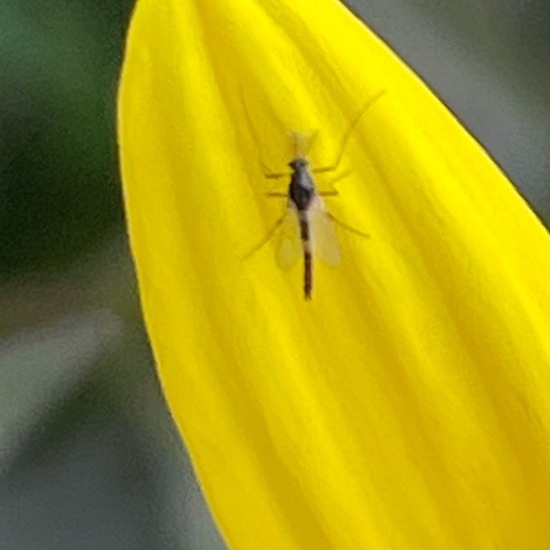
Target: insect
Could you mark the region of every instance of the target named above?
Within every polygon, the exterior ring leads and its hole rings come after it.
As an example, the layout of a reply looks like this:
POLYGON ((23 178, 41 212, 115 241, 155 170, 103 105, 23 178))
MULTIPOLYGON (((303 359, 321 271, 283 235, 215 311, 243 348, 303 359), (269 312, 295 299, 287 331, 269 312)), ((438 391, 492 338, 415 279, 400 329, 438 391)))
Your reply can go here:
MULTIPOLYGON (((348 139, 367 109, 386 92, 381 92, 367 103, 351 122, 343 138, 341 147, 335 162, 331 165, 320 167, 312 167, 306 154, 307 135, 293 132, 294 157, 288 164, 290 172, 279 173, 265 172, 264 176, 269 179, 276 179, 290 177, 287 193, 269 192, 265 194, 272 197, 284 197, 288 200, 285 214, 278 219, 265 239, 253 250, 251 254, 268 242, 276 231, 280 228, 277 252, 277 263, 284 270, 290 269, 302 254, 304 266, 303 290, 305 300, 311 300, 314 280, 313 271, 314 259, 320 259, 329 265, 336 266, 340 261, 340 254, 334 222, 347 230, 364 237, 368 235, 338 220, 326 209, 323 196, 338 196, 337 190, 324 192, 319 191, 314 178, 315 174, 333 172, 339 168, 348 139)), ((313 134, 308 142, 310 147, 317 134, 313 134)), ((335 181, 342 179, 347 173, 339 176, 335 181)))

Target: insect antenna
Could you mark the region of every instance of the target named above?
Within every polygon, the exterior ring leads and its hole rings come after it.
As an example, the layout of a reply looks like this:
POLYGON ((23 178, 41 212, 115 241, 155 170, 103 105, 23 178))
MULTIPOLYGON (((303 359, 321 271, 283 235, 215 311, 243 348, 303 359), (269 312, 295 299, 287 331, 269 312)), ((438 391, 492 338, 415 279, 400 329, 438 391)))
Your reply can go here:
POLYGON ((342 145, 334 163, 328 166, 312 168, 312 173, 322 173, 336 170, 339 166, 343 158, 346 148, 347 143, 352 133, 359 123, 363 116, 370 107, 383 96, 388 92, 383 90, 367 101, 356 115, 351 121, 342 139, 342 145))
POLYGON ((290 133, 294 148, 294 158, 302 158, 306 157, 308 152, 312 147, 318 135, 318 131, 310 132, 299 132, 293 131, 290 133))
MULTIPOLYGON (((247 106, 245 95, 241 87, 239 85, 239 92, 243 109, 249 130, 257 145, 260 143, 259 136, 255 130, 254 124, 247 106)), ((276 179, 287 178, 291 175, 290 171, 282 172, 272 172, 263 160, 259 148, 258 149, 258 163, 261 167, 265 177, 268 179, 276 179)))

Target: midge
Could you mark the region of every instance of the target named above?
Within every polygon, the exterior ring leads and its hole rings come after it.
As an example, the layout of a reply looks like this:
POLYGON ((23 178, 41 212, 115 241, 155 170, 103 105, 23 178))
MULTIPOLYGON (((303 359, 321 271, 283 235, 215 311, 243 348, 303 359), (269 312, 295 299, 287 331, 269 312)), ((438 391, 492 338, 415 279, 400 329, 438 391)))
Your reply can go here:
MULTIPOLYGON (((314 259, 318 258, 330 265, 338 265, 340 261, 338 242, 333 222, 352 232, 365 237, 369 236, 337 220, 325 207, 323 196, 338 196, 338 191, 319 192, 313 174, 332 172, 337 170, 343 157, 348 139, 367 109, 386 92, 381 92, 369 101, 352 121, 343 137, 341 147, 334 164, 321 167, 311 167, 306 154, 306 136, 293 131, 292 136, 294 144, 294 158, 287 164, 291 169, 290 173, 286 172, 280 173, 265 172, 264 176, 269 179, 278 179, 290 176, 290 182, 286 193, 268 192, 267 196, 287 197, 287 208, 285 213, 275 224, 266 237, 249 255, 256 251, 269 241, 276 230, 280 228, 280 242, 277 248, 277 260, 280 267, 285 270, 293 266, 296 260, 303 254, 304 268, 304 296, 306 300, 311 300, 313 287, 313 267, 314 259)), ((309 138, 309 147, 317 134, 315 133, 309 138)), ((334 182, 344 177, 347 173, 339 176, 334 182)))

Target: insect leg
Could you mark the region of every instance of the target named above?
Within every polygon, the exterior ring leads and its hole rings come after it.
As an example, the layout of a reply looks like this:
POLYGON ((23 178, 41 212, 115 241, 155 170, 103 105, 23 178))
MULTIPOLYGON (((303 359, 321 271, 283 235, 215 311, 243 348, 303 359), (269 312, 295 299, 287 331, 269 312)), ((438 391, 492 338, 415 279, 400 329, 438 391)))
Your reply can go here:
POLYGON ((273 173, 266 171, 266 167, 262 162, 261 165, 264 170, 264 177, 268 179, 274 179, 289 178, 291 174, 290 172, 278 173, 273 173))
MULTIPOLYGON (((340 175, 332 179, 328 182, 328 187, 332 187, 339 181, 350 175, 351 175, 352 171, 350 170, 346 170, 348 171, 344 172, 340 175)), ((333 196, 339 196, 339 192, 335 189, 333 189, 329 191, 321 191, 318 193, 320 196, 324 196, 328 197, 333 196)))
POLYGON ((324 214, 328 217, 336 224, 340 226, 344 229, 365 238, 370 238, 370 235, 355 228, 341 221, 328 211, 325 211, 324 214))
POLYGON ((262 240, 250 250, 250 252, 244 256, 243 260, 247 260, 267 244, 271 239, 276 231, 282 224, 285 219, 287 214, 286 213, 280 217, 262 240))

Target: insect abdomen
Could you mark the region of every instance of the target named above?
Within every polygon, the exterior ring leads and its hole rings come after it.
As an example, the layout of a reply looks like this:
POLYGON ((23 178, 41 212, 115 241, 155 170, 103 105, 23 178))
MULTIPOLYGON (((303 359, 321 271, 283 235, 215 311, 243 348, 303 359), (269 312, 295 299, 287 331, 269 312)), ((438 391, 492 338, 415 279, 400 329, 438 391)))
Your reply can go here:
POLYGON ((309 221, 307 218, 307 214, 301 212, 300 219, 300 228, 302 244, 304 252, 304 295, 306 300, 312 299, 311 298, 313 283, 313 266, 312 261, 311 238, 309 221))

